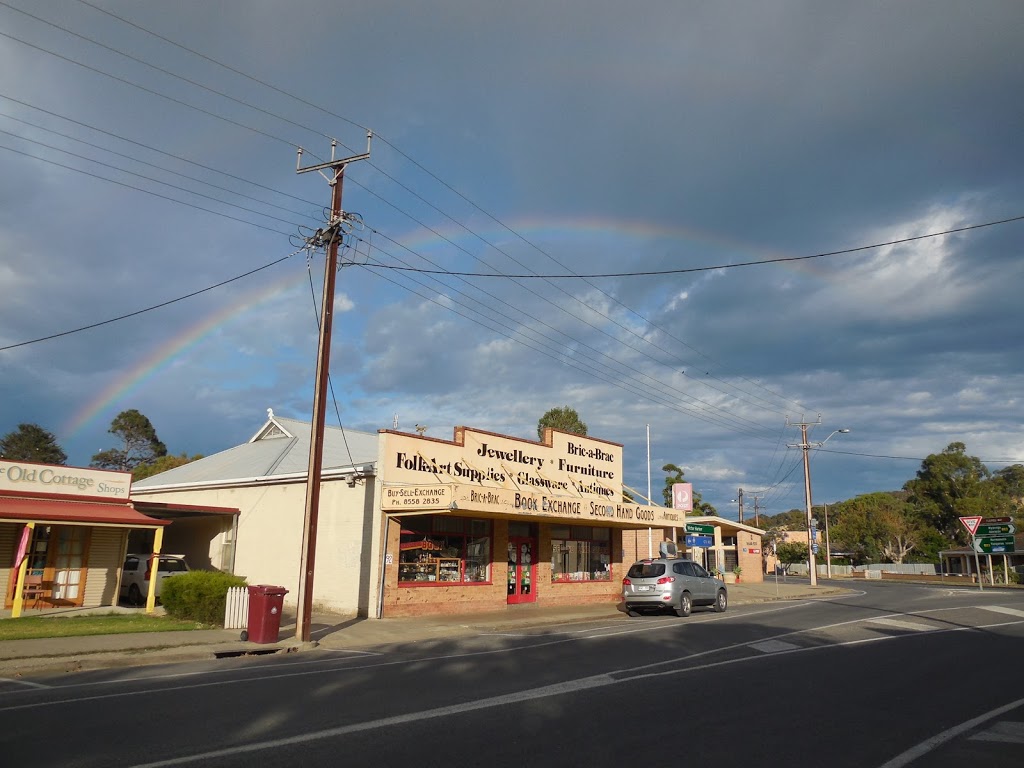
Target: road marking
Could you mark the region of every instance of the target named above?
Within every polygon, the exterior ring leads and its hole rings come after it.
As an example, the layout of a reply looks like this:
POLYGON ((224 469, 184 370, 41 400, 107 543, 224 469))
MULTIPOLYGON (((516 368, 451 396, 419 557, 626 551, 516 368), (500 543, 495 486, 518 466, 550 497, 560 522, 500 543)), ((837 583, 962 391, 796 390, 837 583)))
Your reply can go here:
POLYGON ((993 719, 1024 705, 1024 697, 983 714, 944 731, 940 734, 924 741, 900 754, 881 765, 879 768, 902 768, 951 740, 993 719))
POLYGON ((1007 607, 997 606, 978 606, 984 610, 1020 617, 1024 617, 1024 611, 1007 607))
POLYGON ((749 647, 764 653, 776 653, 782 651, 787 651, 800 647, 794 644, 777 640, 770 640, 751 644, 749 647))
POLYGON ((299 745, 350 734, 465 713, 478 710, 508 705, 612 685, 619 682, 606 675, 596 675, 591 677, 542 687, 515 693, 496 696, 460 704, 327 729, 299 735, 253 743, 137 765, 132 768, 164 768, 260 751, 267 749, 299 745))
POLYGON ((889 618, 874 618, 866 620, 867 623, 878 624, 915 631, 930 631, 932 627, 918 623, 889 618))
POLYGON ((1024 722, 1010 721, 1002 721, 997 723, 987 730, 970 737, 970 740, 1022 744, 1024 744, 1024 722))
POLYGON ((0 678, 0 683, 9 683, 36 689, 49 689, 51 686, 13 678, 0 678))

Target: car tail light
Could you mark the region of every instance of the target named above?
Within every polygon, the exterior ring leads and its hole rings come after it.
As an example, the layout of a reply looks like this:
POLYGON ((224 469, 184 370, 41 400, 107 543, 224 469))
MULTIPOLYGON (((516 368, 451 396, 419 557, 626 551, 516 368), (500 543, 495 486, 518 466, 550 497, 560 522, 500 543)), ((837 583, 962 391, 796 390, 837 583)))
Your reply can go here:
POLYGON ((663 576, 657 580, 657 584, 661 585, 671 583, 675 581, 674 577, 668 576, 663 576))
POLYGON ((627 578, 629 577, 623 578, 622 583, 623 586, 630 586, 631 582, 629 578, 627 578))

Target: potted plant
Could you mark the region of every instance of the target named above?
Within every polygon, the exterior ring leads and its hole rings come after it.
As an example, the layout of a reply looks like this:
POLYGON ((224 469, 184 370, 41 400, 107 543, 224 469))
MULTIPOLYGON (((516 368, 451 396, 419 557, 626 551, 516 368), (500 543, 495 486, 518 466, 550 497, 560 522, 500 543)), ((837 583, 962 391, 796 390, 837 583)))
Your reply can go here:
POLYGON ((741 580, 740 578, 742 571, 742 567, 738 565, 733 569, 733 573, 735 576, 735 580, 738 584, 741 580))

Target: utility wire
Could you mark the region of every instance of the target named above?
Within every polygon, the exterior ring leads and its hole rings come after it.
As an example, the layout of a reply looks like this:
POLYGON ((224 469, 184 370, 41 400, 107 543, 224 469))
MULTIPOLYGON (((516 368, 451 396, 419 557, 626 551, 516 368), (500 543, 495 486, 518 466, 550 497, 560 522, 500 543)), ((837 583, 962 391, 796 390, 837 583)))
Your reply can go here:
POLYGON ((1018 222, 1024 220, 1024 215, 1012 217, 930 233, 844 249, 801 256, 784 257, 699 267, 651 271, 584 274, 519 274, 470 272, 443 270, 434 270, 378 264, 366 266, 399 271, 414 271, 424 273, 438 273, 453 276, 488 278, 498 277, 512 279, 575 279, 643 277, 704 272, 787 262, 794 262, 855 253, 983 228, 1018 222))
MULTIPOLYGON (((269 219, 298 227, 303 225, 293 221, 270 215, 266 213, 243 206, 200 192, 166 182, 156 178, 135 172, 119 166, 97 160, 30 138, 1 129, 0 133, 58 152, 147 181, 162 185, 192 195, 209 200, 269 219)), ((34 157, 48 163, 52 161, 26 153, 30 157, 34 157)))
POLYGON ((284 232, 243 219, 187 202, 165 195, 97 174, 60 163, 56 161, 0 144, 0 148, 16 154, 31 158, 48 164, 98 179, 139 192, 212 214, 277 234, 289 237, 290 233, 284 232))
POLYGON ((15 98, 7 94, 0 93, 1 98, 62 120, 160 154, 208 171, 242 182, 250 186, 257 187, 320 209, 321 204, 290 194, 256 182, 166 151, 95 126, 43 108, 38 106, 15 98))
POLYGON ((208 292, 250 276, 274 266, 287 260, 303 249, 300 248, 288 255, 241 274, 184 295, 122 315, 73 329, 26 341, 0 347, 1 352, 70 335, 106 325, 133 317, 165 307, 208 292))

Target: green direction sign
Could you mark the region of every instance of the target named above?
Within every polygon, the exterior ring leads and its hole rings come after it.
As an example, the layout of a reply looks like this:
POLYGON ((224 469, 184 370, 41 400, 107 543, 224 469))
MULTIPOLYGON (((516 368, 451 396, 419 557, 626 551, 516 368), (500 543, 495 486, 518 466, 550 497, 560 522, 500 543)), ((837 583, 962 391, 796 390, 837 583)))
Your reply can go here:
POLYGON ((974 548, 976 552, 988 554, 1009 553, 1015 553, 1015 540, 1013 535, 997 535, 993 536, 974 536, 974 548))
POLYGON ((974 536, 1001 536, 1010 535, 1016 533, 1016 526, 1012 523, 993 523, 987 524, 983 523, 978 526, 974 536))
POLYGON ((714 526, 710 525, 691 523, 685 523, 685 531, 688 533, 708 535, 714 535, 714 526))

